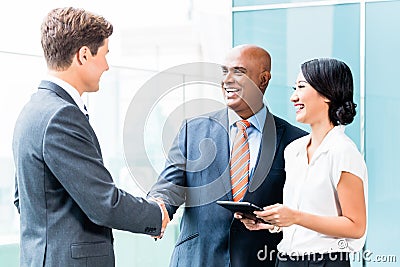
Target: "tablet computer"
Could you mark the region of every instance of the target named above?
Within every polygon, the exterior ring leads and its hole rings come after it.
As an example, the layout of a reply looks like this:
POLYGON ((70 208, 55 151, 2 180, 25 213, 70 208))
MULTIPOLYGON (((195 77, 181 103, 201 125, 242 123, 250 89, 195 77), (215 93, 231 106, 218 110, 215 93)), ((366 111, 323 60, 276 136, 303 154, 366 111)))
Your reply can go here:
POLYGON ((254 213, 252 212, 257 211, 262 211, 263 209, 254 204, 248 202, 244 202, 224 201, 217 201, 216 203, 221 206, 233 212, 237 212, 242 213, 243 217, 254 220, 258 222, 261 222, 266 223, 261 219, 256 217, 254 213))

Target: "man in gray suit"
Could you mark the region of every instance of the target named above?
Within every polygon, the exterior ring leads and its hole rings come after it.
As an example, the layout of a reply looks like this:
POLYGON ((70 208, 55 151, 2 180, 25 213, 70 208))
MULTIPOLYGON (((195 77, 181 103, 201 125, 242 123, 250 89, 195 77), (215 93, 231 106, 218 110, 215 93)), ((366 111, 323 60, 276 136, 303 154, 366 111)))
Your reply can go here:
POLYGON ((112 228, 161 237, 166 224, 169 220, 164 203, 135 197, 116 187, 110 174, 104 166, 99 143, 87 117, 87 112, 81 97, 82 93, 98 91, 100 76, 109 68, 106 58, 108 51, 108 39, 113 30, 112 25, 102 17, 81 9, 69 8, 51 10, 42 25, 41 41, 48 69, 49 76, 41 82, 37 91, 23 109, 16 123, 13 141, 13 149, 16 172, 16 189, 14 202, 20 213, 21 248, 20 259, 20 266, 115 266, 112 228))

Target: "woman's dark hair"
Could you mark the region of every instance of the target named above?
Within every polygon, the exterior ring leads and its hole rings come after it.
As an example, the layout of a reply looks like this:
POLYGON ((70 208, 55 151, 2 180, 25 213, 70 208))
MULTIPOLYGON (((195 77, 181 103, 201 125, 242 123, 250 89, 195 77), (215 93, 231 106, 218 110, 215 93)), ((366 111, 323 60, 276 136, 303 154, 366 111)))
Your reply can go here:
POLYGON ((306 81, 320 94, 330 100, 329 105, 329 112, 328 110, 330 121, 335 125, 346 125, 352 122, 356 114, 355 109, 357 105, 353 101, 353 77, 350 68, 343 62, 339 60, 330 58, 318 58, 320 59, 315 59, 305 62, 301 65, 301 71, 306 81))

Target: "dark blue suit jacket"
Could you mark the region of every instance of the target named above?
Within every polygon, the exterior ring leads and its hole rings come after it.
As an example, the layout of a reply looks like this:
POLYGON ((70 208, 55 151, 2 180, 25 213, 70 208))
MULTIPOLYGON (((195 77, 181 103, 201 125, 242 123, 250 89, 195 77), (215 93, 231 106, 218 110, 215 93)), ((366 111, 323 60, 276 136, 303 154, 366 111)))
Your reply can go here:
MULTIPOLYGON (((151 190, 150 195, 167 199, 167 208, 171 218, 181 204, 185 204, 180 230, 181 231, 172 256, 170 266, 213 266, 217 267, 228 266, 274 266, 277 245, 282 238, 281 234, 272 234, 267 231, 248 231, 241 222, 233 219, 233 214, 228 210, 216 204, 216 200, 232 200, 229 166, 230 157, 227 108, 210 114, 185 121, 171 148, 166 165, 157 182, 151 190), (273 257, 265 257, 266 247, 268 255, 274 249, 273 257)), ((285 181, 284 160, 283 153, 285 146, 307 133, 268 112, 263 132, 261 149, 254 173, 243 201, 249 201, 261 207, 277 203, 282 203, 282 192, 285 181)))
POLYGON ((158 205, 141 198, 136 198, 116 187, 110 174, 104 166, 99 143, 95 134, 87 119, 67 92, 52 82, 42 81, 38 90, 23 109, 16 123, 13 141, 13 149, 16 172, 16 181, 15 204, 20 212, 21 247, 20 266, 83 266, 104 267, 114 266, 114 258, 112 228, 153 235, 158 235, 161 230, 161 213, 158 205))

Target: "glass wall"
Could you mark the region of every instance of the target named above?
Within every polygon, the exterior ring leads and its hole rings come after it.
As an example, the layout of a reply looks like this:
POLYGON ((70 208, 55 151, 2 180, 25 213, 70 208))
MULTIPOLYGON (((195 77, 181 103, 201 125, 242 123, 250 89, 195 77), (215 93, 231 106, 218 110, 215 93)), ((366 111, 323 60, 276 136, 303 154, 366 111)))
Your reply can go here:
MULTIPOLYGON (((289 104, 289 100, 295 80, 299 71, 300 64, 306 60, 319 57, 334 57, 339 58, 346 62, 351 68, 355 78, 356 97, 355 102, 359 105, 360 82, 359 77, 360 47, 359 49, 360 9, 358 4, 349 4, 345 5, 320 6, 285 8, 233 12, 233 44, 255 43, 265 48, 270 52, 272 60, 272 78, 266 94, 266 100, 269 104, 272 112, 295 123, 295 114, 293 106, 289 104)), ((357 144, 359 144, 359 114, 347 131, 357 144)), ((305 128, 304 124, 299 126, 305 128)))
MULTIPOLYGON (((365 78, 366 92, 365 96, 366 108, 365 118, 366 140, 366 158, 369 170, 370 181, 369 188, 369 202, 370 206, 369 213, 369 233, 366 247, 378 255, 396 255, 398 263, 400 259, 400 242, 400 229, 397 222, 400 218, 400 196, 398 192, 400 185, 399 173, 397 168, 400 161, 398 136, 400 136, 400 115, 398 108, 400 97, 397 86, 399 72, 400 52, 399 54, 400 40, 399 30, 400 20, 399 14, 400 8, 400 1, 366 3, 366 61, 365 78)), ((398 266, 395 264, 383 263, 375 262, 367 266, 398 266)), ((390 257, 386 257, 381 262, 389 261, 390 257)))
POLYGON ((367 241, 364 252, 364 257, 355 258, 351 266, 395 266, 400 259, 399 247, 400 231, 396 222, 400 217, 400 210, 396 208, 400 201, 399 195, 395 193, 400 187, 396 165, 400 160, 397 152, 400 148, 397 138, 400 130, 399 126, 400 116, 396 107, 399 97, 395 88, 400 56, 398 49, 400 45, 400 38, 398 32, 400 21, 398 14, 400 10, 400 1, 248 1, 234 0, 232 16, 233 30, 233 44, 254 43, 262 46, 270 52, 272 57, 272 78, 266 95, 266 99, 272 112, 304 128, 304 126, 295 122, 293 108, 289 101, 291 93, 289 87, 294 84, 301 62, 316 57, 334 57, 345 61, 351 68, 355 81, 355 101, 358 105, 356 119, 351 125, 346 127, 346 131, 358 146, 365 157, 369 174, 369 212, 367 241))

